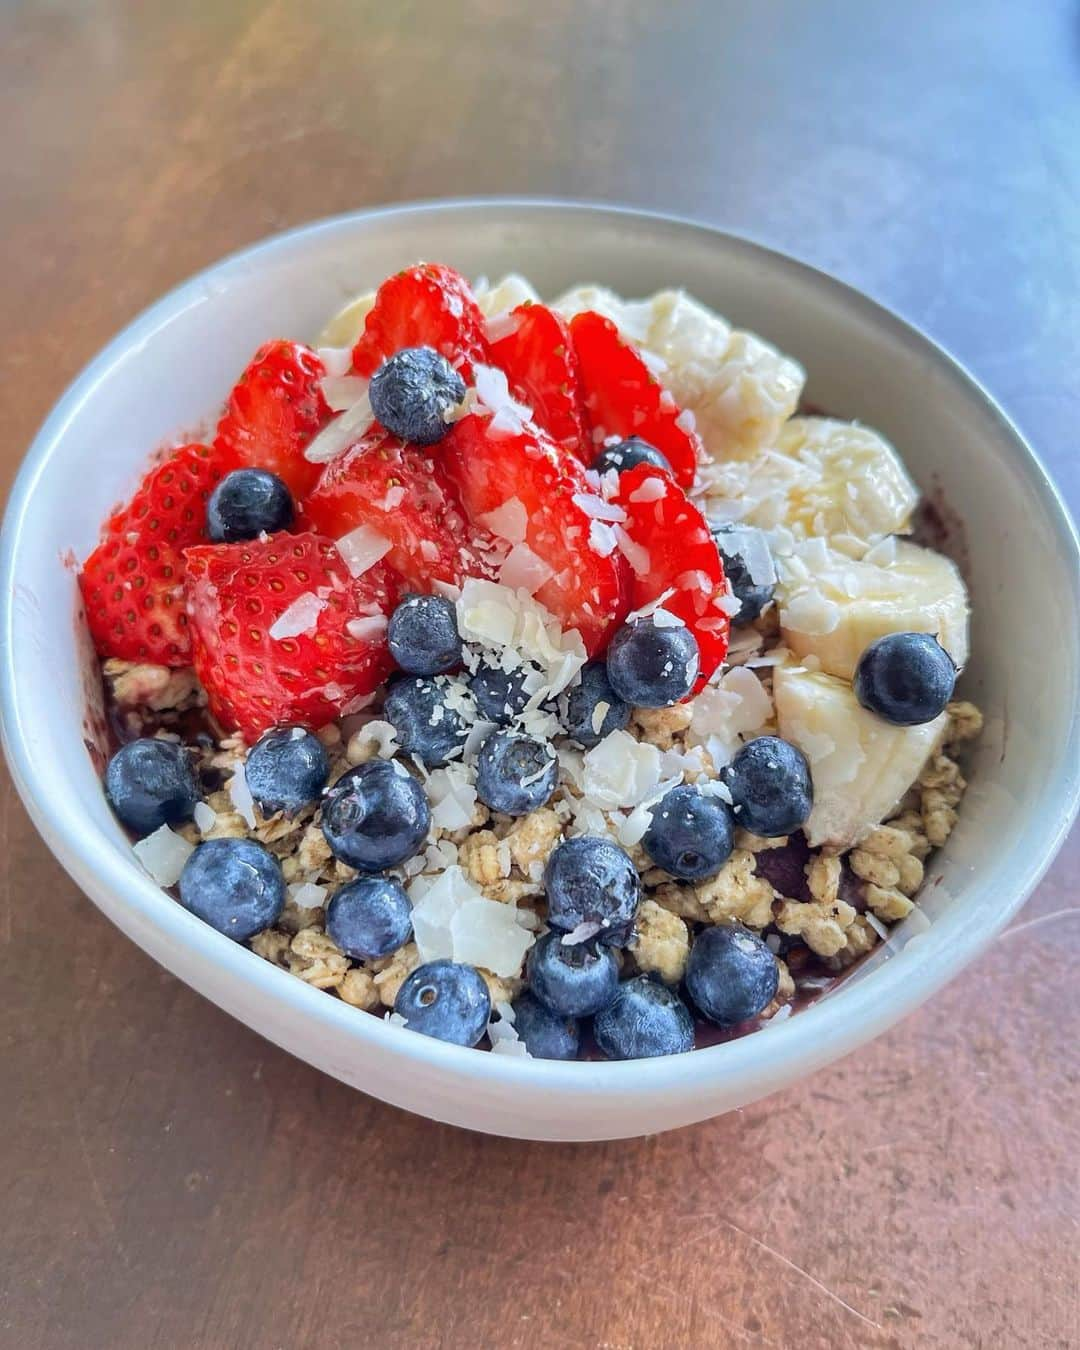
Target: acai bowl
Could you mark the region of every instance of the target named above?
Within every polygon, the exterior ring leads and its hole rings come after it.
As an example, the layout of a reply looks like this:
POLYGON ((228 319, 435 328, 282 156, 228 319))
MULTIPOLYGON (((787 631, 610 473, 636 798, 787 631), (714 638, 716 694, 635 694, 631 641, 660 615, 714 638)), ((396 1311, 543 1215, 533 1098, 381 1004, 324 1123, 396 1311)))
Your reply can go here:
MULTIPOLYGON (((1074 621, 1072 543, 1061 508, 1009 427, 971 384, 925 341, 844 288, 787 260, 705 229, 605 210, 536 205, 464 205, 385 212, 316 225, 224 263, 168 299, 90 370, 42 434, 54 443, 47 457, 39 448, 25 470, 9 517, 8 548, 16 588, 8 621, 35 634, 8 632, 8 741, 21 788, 61 859, 104 909, 161 960, 249 1024, 349 1083, 435 1117, 508 1134, 561 1138, 605 1137, 679 1125, 751 1099, 856 1044, 912 1007, 972 956, 1009 916, 1050 856, 1075 800, 1075 644, 1064 623, 1074 621), (328 914, 337 890, 358 880, 336 868, 353 866, 332 850, 332 876, 315 869, 327 838, 310 806, 278 813, 252 805, 237 790, 228 734, 239 732, 246 747, 277 726, 310 723, 328 754, 333 795, 339 778, 378 764, 398 765, 424 748, 408 740, 409 709, 388 718, 379 706, 338 708, 332 723, 308 709, 296 718, 273 709, 274 727, 246 724, 228 699, 253 687, 249 673, 214 695, 212 665, 201 666, 221 733, 205 748, 223 779, 219 787, 200 777, 201 819, 169 822, 169 829, 195 855, 219 838, 263 847, 291 877, 273 919, 247 940, 263 948, 259 956, 198 918, 158 888, 106 807, 97 772, 109 747, 90 718, 86 732, 87 691, 101 691, 84 632, 72 620, 77 580, 60 558, 86 560, 112 507, 130 498, 155 446, 176 446, 199 427, 213 445, 220 410, 253 352, 270 336, 316 344, 316 350, 352 349, 331 333, 317 346, 328 315, 421 258, 439 260, 471 280, 493 279, 477 289, 478 302, 508 273, 525 276, 584 344, 608 338, 640 356, 660 390, 651 411, 637 404, 624 412, 596 374, 595 345, 583 347, 581 365, 589 368, 587 435, 601 432, 580 457, 583 476, 566 509, 582 512, 589 555, 554 559, 518 513, 500 509, 516 497, 527 523, 543 515, 544 492, 465 502, 468 521, 483 518, 494 540, 482 574, 468 574, 465 598, 443 595, 465 644, 459 665, 430 676, 411 671, 398 686, 434 680, 448 691, 443 703, 464 717, 469 735, 478 719, 466 710, 468 686, 484 668, 499 666, 499 588, 553 612, 552 583, 621 557, 639 583, 620 611, 603 612, 615 632, 644 626, 663 641, 694 630, 700 668, 710 639, 693 596, 689 607, 668 592, 698 566, 671 572, 654 595, 641 551, 663 553, 653 539, 635 538, 635 517, 661 510, 664 470, 634 466, 605 485, 592 457, 645 428, 655 442, 675 428, 727 449, 708 458, 725 483, 704 496, 709 534, 715 528, 767 531, 776 545, 778 529, 796 535, 774 558, 776 581, 756 573, 754 585, 779 587, 751 624, 741 623, 689 706, 683 689, 631 698, 625 724, 604 726, 613 700, 590 730, 601 735, 597 746, 574 741, 565 708, 581 670, 600 661, 611 671, 610 634, 588 632, 588 617, 577 625, 547 625, 545 651, 557 651, 526 692, 528 724, 488 733, 552 743, 559 776, 550 795, 522 812, 481 785, 479 808, 467 827, 453 813, 468 812, 484 741, 444 763, 411 764, 407 772, 427 795, 428 807, 442 816, 441 834, 390 866, 407 892, 418 931, 385 957, 348 956, 350 940, 328 914), (538 961, 540 946, 559 957, 564 947, 604 948, 619 988, 635 982, 688 1009, 699 1042, 722 1040, 687 1053, 684 1040, 659 1057, 605 1063, 596 1056, 621 1051, 610 1030, 594 1037, 585 1013, 579 1048, 588 1058, 574 1063, 523 1055, 512 1018, 483 1011, 500 1047, 495 1054, 417 1036, 399 987, 433 960, 480 967, 483 993, 500 1012, 515 1005, 528 965, 548 1008, 559 963, 538 961), (964 670, 947 705, 902 730, 853 697, 862 651, 879 636, 872 613, 931 594, 939 648, 964 670), (573 840, 612 832, 612 846, 633 863, 637 899, 616 912, 548 913, 551 854, 573 840), (795 748, 813 774, 819 770, 812 810, 759 834, 739 822, 748 804, 734 767, 744 742, 768 737, 795 748), (645 843, 657 789, 705 786, 710 819, 729 817, 729 853, 695 880, 678 874, 687 861, 645 843), (747 1003, 710 1004, 708 968, 696 984, 686 970, 702 932, 750 933, 754 958, 777 969, 775 986, 766 974, 747 1003), (620 311, 618 298, 684 293, 724 318, 697 345, 712 341, 710 360, 738 359, 722 387, 678 365, 678 304, 670 299, 620 311), (879 719, 863 732, 863 760, 879 733, 898 738, 882 762, 896 767, 910 745, 911 779, 892 786, 869 780, 854 794, 841 789, 852 777, 850 758, 830 775, 828 740, 835 744, 838 726, 879 719), (934 580, 926 582, 927 540, 906 534, 913 520, 915 484, 964 522, 963 578, 953 562, 935 563, 934 580), (760 451, 844 480, 831 497, 845 517, 819 528, 823 508, 810 487, 761 490, 760 451), (61 760, 58 741, 43 747, 63 720, 65 667, 56 646, 36 674, 27 675, 42 642, 62 642, 25 606, 42 605, 40 613, 58 615, 65 594, 73 739, 61 760), (1043 623, 1039 674, 1024 672, 1024 624, 1037 618, 1024 610, 1018 576, 1044 551, 1030 575, 1060 617, 1057 627, 1043 623), (40 805, 55 793, 34 792, 22 767, 23 704, 36 692, 44 725, 35 725, 34 773, 62 782, 73 812, 40 805), (1010 556, 1007 569, 985 522, 1008 500, 1011 528, 1023 529, 1024 557, 1010 556), (867 602, 859 578, 869 569, 901 575, 884 598, 867 602), (503 909, 533 916, 498 934, 498 956, 486 917, 503 909), (86 446, 94 445, 94 476, 81 480, 78 503, 66 500, 86 446), (47 481, 55 495, 41 519, 50 521, 52 546, 25 522, 44 507, 47 481), (872 462, 877 491, 868 517, 858 465, 872 462), (974 618, 970 653, 957 645, 969 587, 974 618), (710 502, 755 500, 722 522, 710 502), (1034 696, 1016 712, 1022 681, 1039 679, 1041 707, 1034 696), (792 834, 811 821, 805 852, 792 860, 792 834), (841 724, 822 710, 838 699, 856 712, 841 724), (1054 784, 1054 805, 1029 816, 1032 801, 1054 784), (703 698, 714 706, 693 732, 694 715, 703 698), (648 325, 668 323, 666 352, 648 325), (39 549, 39 573, 18 552, 39 549), (557 663, 567 683, 557 690, 549 683, 557 663), (153 372, 183 370, 183 379, 162 381, 153 372), (66 470, 55 469, 65 443, 71 456, 66 470), (621 501, 619 480, 638 474, 621 501), (1033 717, 1017 737, 1016 717, 1033 717), (854 967, 839 983, 827 982, 842 969, 854 967), (957 784, 971 783, 961 804, 957 784)), ((404 499, 379 491, 346 493, 348 520, 340 515, 340 495, 318 521, 320 536, 362 544, 352 562, 369 581, 384 557, 399 576, 410 563, 389 550, 370 563, 403 514, 404 499), (381 503, 391 523, 374 530, 367 508, 381 503)), ((176 697, 159 676, 145 679, 153 660, 113 668, 113 707, 150 701, 166 716, 150 731, 170 743, 199 694, 176 697)), ((466 391, 481 389, 477 404, 452 421, 449 446, 467 438, 461 428, 515 415, 470 371, 466 391)), ((412 574, 378 613, 350 613, 342 620, 370 640, 424 579, 412 574)), ((319 599, 315 586, 283 625, 276 614, 277 638, 302 642, 319 599)), ((323 368, 332 402, 364 392, 348 383, 377 373, 323 368)), ((482 316, 492 346, 513 337, 505 320, 533 293, 482 316)), ((729 584, 706 601, 720 600, 713 639, 743 602, 729 584)), ((321 415, 310 441, 354 413, 360 399, 321 415)), ((483 462, 484 446, 474 437, 458 456, 470 471, 483 462)), ((504 384, 520 408, 525 375, 512 369, 504 384)), ((259 539, 205 541, 196 547, 253 548, 259 539)), ((545 626, 519 606, 518 632, 545 626)), ((295 486, 296 513, 303 525, 314 515, 295 486)), ((671 470, 679 470, 679 445, 664 442, 671 470)), ((926 628, 917 612, 893 631, 926 628)), ((604 593, 604 578, 590 573, 589 594, 604 593)), ((476 367, 503 369, 511 360, 475 360, 476 367)), ((409 349, 425 346, 423 332, 408 335, 409 349)), ((747 558, 729 549, 736 573, 747 558)), ((376 690, 341 690, 360 700, 376 690)), ((506 438, 493 462, 505 465, 506 438)), ((703 500, 688 482, 691 505, 703 500)))

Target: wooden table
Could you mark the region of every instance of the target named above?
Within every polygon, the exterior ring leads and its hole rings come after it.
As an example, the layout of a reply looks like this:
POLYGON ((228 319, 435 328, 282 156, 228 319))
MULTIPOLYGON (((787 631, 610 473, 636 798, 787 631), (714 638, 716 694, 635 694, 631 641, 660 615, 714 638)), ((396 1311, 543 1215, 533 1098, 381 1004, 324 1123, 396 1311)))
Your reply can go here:
MULTIPOLYGON (((1080 842, 1075 835, 1017 924, 931 1005, 865 1050, 788 1092, 702 1127, 639 1142, 554 1147, 503 1141, 428 1124, 367 1099, 286 1057, 162 972, 104 921, 51 859, 5 785, 0 935, 4 1197, 0 1210, 0 1345, 14 1348, 515 1346, 1061 1347, 1078 1345, 1077 912, 1080 842)), ((834 271, 912 316, 966 360, 1013 412, 1078 505, 1076 430, 1080 417, 1080 166, 1075 7, 1066 0, 910 0, 903 5, 568 0, 293 4, 271 0, 192 4, 43 0, 0 10, 3 272, 0 315, 5 486, 45 410, 100 344, 163 289, 232 248, 307 218, 390 199, 501 191, 617 199, 703 217, 759 236, 834 271)))

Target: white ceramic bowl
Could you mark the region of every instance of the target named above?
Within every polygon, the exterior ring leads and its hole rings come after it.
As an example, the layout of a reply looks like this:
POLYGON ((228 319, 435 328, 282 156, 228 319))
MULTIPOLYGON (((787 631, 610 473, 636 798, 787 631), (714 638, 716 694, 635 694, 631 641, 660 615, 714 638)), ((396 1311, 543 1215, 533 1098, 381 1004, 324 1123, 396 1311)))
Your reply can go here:
POLYGON ((983 391, 929 340, 869 300, 815 270, 756 245, 699 225, 611 208, 538 202, 476 201, 374 210, 306 226, 235 255, 171 292, 118 336, 72 385, 43 426, 17 479, 3 528, 2 705, 4 747, 20 793, 50 849, 105 914, 162 965, 271 1041, 366 1093, 439 1120, 504 1135, 551 1140, 592 1140, 654 1132, 698 1121, 759 1098, 860 1045, 911 1011, 978 955, 1034 888, 1070 825, 1078 796, 1078 554, 1075 530, 1037 458, 983 391), (97 679, 73 620, 76 586, 65 556, 85 557, 109 508, 130 491, 152 449, 212 415, 256 346, 273 334, 309 337, 345 298, 419 257, 446 261, 472 276, 521 270, 547 295, 583 279, 604 283, 629 296, 678 285, 796 356, 809 369, 808 399, 879 428, 896 444, 923 489, 938 490, 963 518, 974 607, 973 654, 963 688, 988 714, 958 828, 930 866, 922 901, 930 925, 906 926, 832 994, 790 1020, 735 1042, 669 1059, 624 1063, 564 1063, 523 1060, 460 1049, 390 1026, 306 985, 215 932, 159 890, 142 871, 105 803, 90 755, 84 750, 87 698, 97 679))

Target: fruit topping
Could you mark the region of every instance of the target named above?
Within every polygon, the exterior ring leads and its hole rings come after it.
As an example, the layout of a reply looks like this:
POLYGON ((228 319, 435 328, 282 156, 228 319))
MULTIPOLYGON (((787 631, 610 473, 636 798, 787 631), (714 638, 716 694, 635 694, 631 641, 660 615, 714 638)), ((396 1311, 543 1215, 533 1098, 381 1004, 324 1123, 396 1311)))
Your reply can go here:
POLYGON ((390 617, 388 629, 388 641, 391 653, 401 669, 411 674, 428 676, 443 673, 461 664, 464 649, 458 630, 454 605, 444 597, 432 595, 411 595, 401 602, 390 617))
POLYGON ((607 1058, 619 1060, 655 1057, 687 1052, 694 1048, 694 1028, 690 1011, 675 992, 648 976, 640 975, 621 983, 613 1001, 597 1014, 594 1021, 594 1033, 597 1045, 607 1058))
POLYGON ((426 447, 441 440, 448 430, 447 416, 465 398, 466 386, 459 372, 453 368, 444 356, 429 346, 399 349, 381 365, 372 376, 368 392, 373 413, 382 425, 403 441, 426 447))
POLYGON ((238 942, 245 941, 274 924, 284 909, 286 886, 279 863, 262 844, 250 839, 221 837, 199 845, 187 861, 179 880, 179 896, 184 906, 220 932, 238 942))
POLYGON ((539 939, 530 952, 527 967, 527 980, 534 995, 552 1011, 566 1017, 583 1017, 598 1012, 614 998, 618 989, 619 967, 612 949, 594 941, 566 944, 560 931, 552 930, 539 939))
POLYGON ((491 999, 485 982, 473 966, 442 959, 424 964, 410 974, 400 988, 394 1006, 395 1013, 405 1021, 409 1029, 440 1040, 468 1047, 475 1046, 484 1035, 491 1015, 491 999))
POLYGON ((504 371, 513 396, 531 410, 533 421, 555 441, 583 460, 590 458, 591 446, 585 424, 576 356, 566 320, 542 304, 526 303, 489 325, 492 362, 504 371))
POLYGON ((211 541, 229 543, 256 538, 261 534, 272 534, 289 528, 293 524, 294 510, 292 498, 284 482, 274 474, 260 469, 238 469, 227 474, 212 492, 207 507, 207 535, 211 541))
POLYGON ((624 946, 629 942, 640 896, 640 881, 633 863, 627 853, 609 840, 587 835, 567 839, 557 845, 548 858, 545 873, 549 926, 577 941, 585 941, 595 936, 608 945, 624 946))
POLYGON ((721 771, 721 779, 730 793, 736 822, 743 828, 762 837, 770 838, 787 835, 804 824, 811 812, 814 796, 809 765, 805 756, 793 745, 777 736, 762 736, 749 741, 721 771))
POLYGON ((695 1005, 707 1018, 721 1026, 732 1026, 758 1015, 775 997, 779 982, 779 971, 775 957, 762 939, 740 924, 709 926, 699 934, 691 949, 686 974, 686 987, 695 1005))
POLYGON ((408 942, 412 935, 411 906, 402 884, 392 878, 384 876, 363 876, 340 887, 331 898, 326 911, 326 933, 347 956, 357 960, 372 960, 389 955, 408 942))
POLYGON ((155 738, 140 738, 124 745, 110 758, 105 775, 105 790, 110 803, 120 820, 137 834, 146 835, 164 825, 191 820, 199 794, 189 754, 185 747, 174 742, 155 738))
POLYGON ((570 327, 580 371, 586 413, 594 445, 600 446, 610 437, 639 437, 663 455, 680 485, 687 489, 694 484, 701 444, 693 426, 693 418, 681 411, 671 394, 663 388, 636 348, 624 338, 612 321, 595 312, 585 311, 572 318, 570 327))
POLYGON ((651 822, 642 840, 645 851, 656 865, 681 880, 700 880, 718 872, 732 852, 735 823, 730 807, 715 793, 706 793, 693 785, 680 785, 671 789, 651 811, 651 822))
POLYGON ((558 761, 550 745, 524 733, 502 730, 490 734, 481 748, 477 764, 476 788, 478 799, 492 810, 515 816, 524 815, 542 806, 552 795, 558 780, 558 761))
POLYGON ((175 667, 191 663, 191 645, 182 587, 184 576, 183 550, 205 538, 207 502, 214 487, 235 462, 224 450, 191 443, 175 451, 146 475, 128 504, 115 512, 105 526, 101 542, 84 564, 79 578, 89 628, 99 655, 175 667))
POLYGON ((304 450, 332 415, 322 391, 321 382, 327 371, 314 351, 299 342, 275 340, 261 346, 233 389, 215 435, 215 448, 241 464, 266 470, 283 480, 295 498, 302 497, 318 479, 319 469, 304 457, 304 450))
POLYGON ((894 725, 909 726, 925 724, 940 716, 953 694, 957 672, 951 657, 934 637, 927 633, 904 632, 887 635, 876 640, 864 651, 857 665, 853 682, 854 694, 864 708, 894 725))
POLYGON ((383 566, 374 566, 359 577, 352 576, 333 543, 312 533, 228 545, 200 546, 187 550, 187 592, 195 668, 208 696, 210 709, 223 725, 253 740, 268 728, 295 722, 314 728, 355 709, 387 676, 393 666, 386 640, 386 618, 397 598, 397 581, 383 566))
POLYGON ((253 801, 266 817, 282 811, 290 817, 317 801, 327 782, 329 774, 329 762, 325 748, 316 736, 300 726, 277 727, 264 734, 250 751, 244 764, 244 779, 253 801))
POLYGON ((607 676, 616 695, 633 707, 660 708, 677 703, 690 693, 698 674, 699 652, 696 640, 688 628, 676 619, 671 625, 658 623, 655 617, 644 617, 631 620, 616 632, 607 652, 607 676))
POLYGON ((378 289, 373 306, 366 316, 364 329, 353 350, 353 367, 360 375, 372 377, 385 360, 405 348, 432 347, 468 380, 474 362, 487 360, 484 320, 467 281, 451 268, 442 264, 420 263, 388 278, 378 289))
POLYGON ((322 831, 335 857, 362 872, 376 872, 403 862, 414 855, 425 841, 430 825, 430 808, 422 787, 400 762, 377 759, 360 765, 344 774, 325 795, 322 811, 322 831))

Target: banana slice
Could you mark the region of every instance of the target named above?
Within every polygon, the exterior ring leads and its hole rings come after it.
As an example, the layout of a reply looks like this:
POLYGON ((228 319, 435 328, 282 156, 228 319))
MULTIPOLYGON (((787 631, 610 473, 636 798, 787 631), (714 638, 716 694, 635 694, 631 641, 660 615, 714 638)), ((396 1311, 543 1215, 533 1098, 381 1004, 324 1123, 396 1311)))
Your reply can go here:
POLYGON ((626 301, 603 287, 585 286, 573 288, 553 303, 567 317, 590 308, 610 318, 625 336, 651 356, 656 375, 682 407, 693 412, 696 427, 710 456, 718 460, 746 459, 777 438, 783 423, 794 412, 806 378, 801 366, 755 335, 732 328, 725 319, 680 291, 663 291, 646 300, 626 301))
POLYGON ((824 672, 851 681, 862 652, 875 639, 894 632, 932 632, 960 668, 968 658, 968 603, 965 585, 953 561, 929 549, 891 537, 871 549, 861 560, 854 560, 818 539, 796 549, 791 556, 777 560, 780 578, 776 593, 781 629, 786 645, 798 658, 814 655, 824 672))
POLYGON ((373 307, 375 299, 375 291, 369 291, 352 299, 328 321, 316 339, 315 347, 348 348, 355 346, 363 329, 367 315, 373 307))
POLYGON ((858 424, 817 417, 793 417, 782 429, 775 447, 810 473, 810 481, 794 485, 788 499, 784 523, 800 537, 850 535, 867 542, 907 530, 919 493, 893 447, 879 433, 858 424))
POLYGON ((477 285, 474 290, 478 305, 485 317, 490 318, 509 311, 526 302, 537 303, 540 299, 539 294, 527 280, 519 274, 512 273, 505 276, 493 286, 477 285))
POLYGON ((948 717, 944 713, 928 724, 910 727, 895 727, 860 707, 849 683, 836 677, 790 664, 776 667, 773 677, 773 692, 780 735, 800 748, 810 763, 814 789, 814 807, 804 828, 811 846, 826 844, 844 848, 859 841, 888 815, 913 783, 945 729, 948 717))

